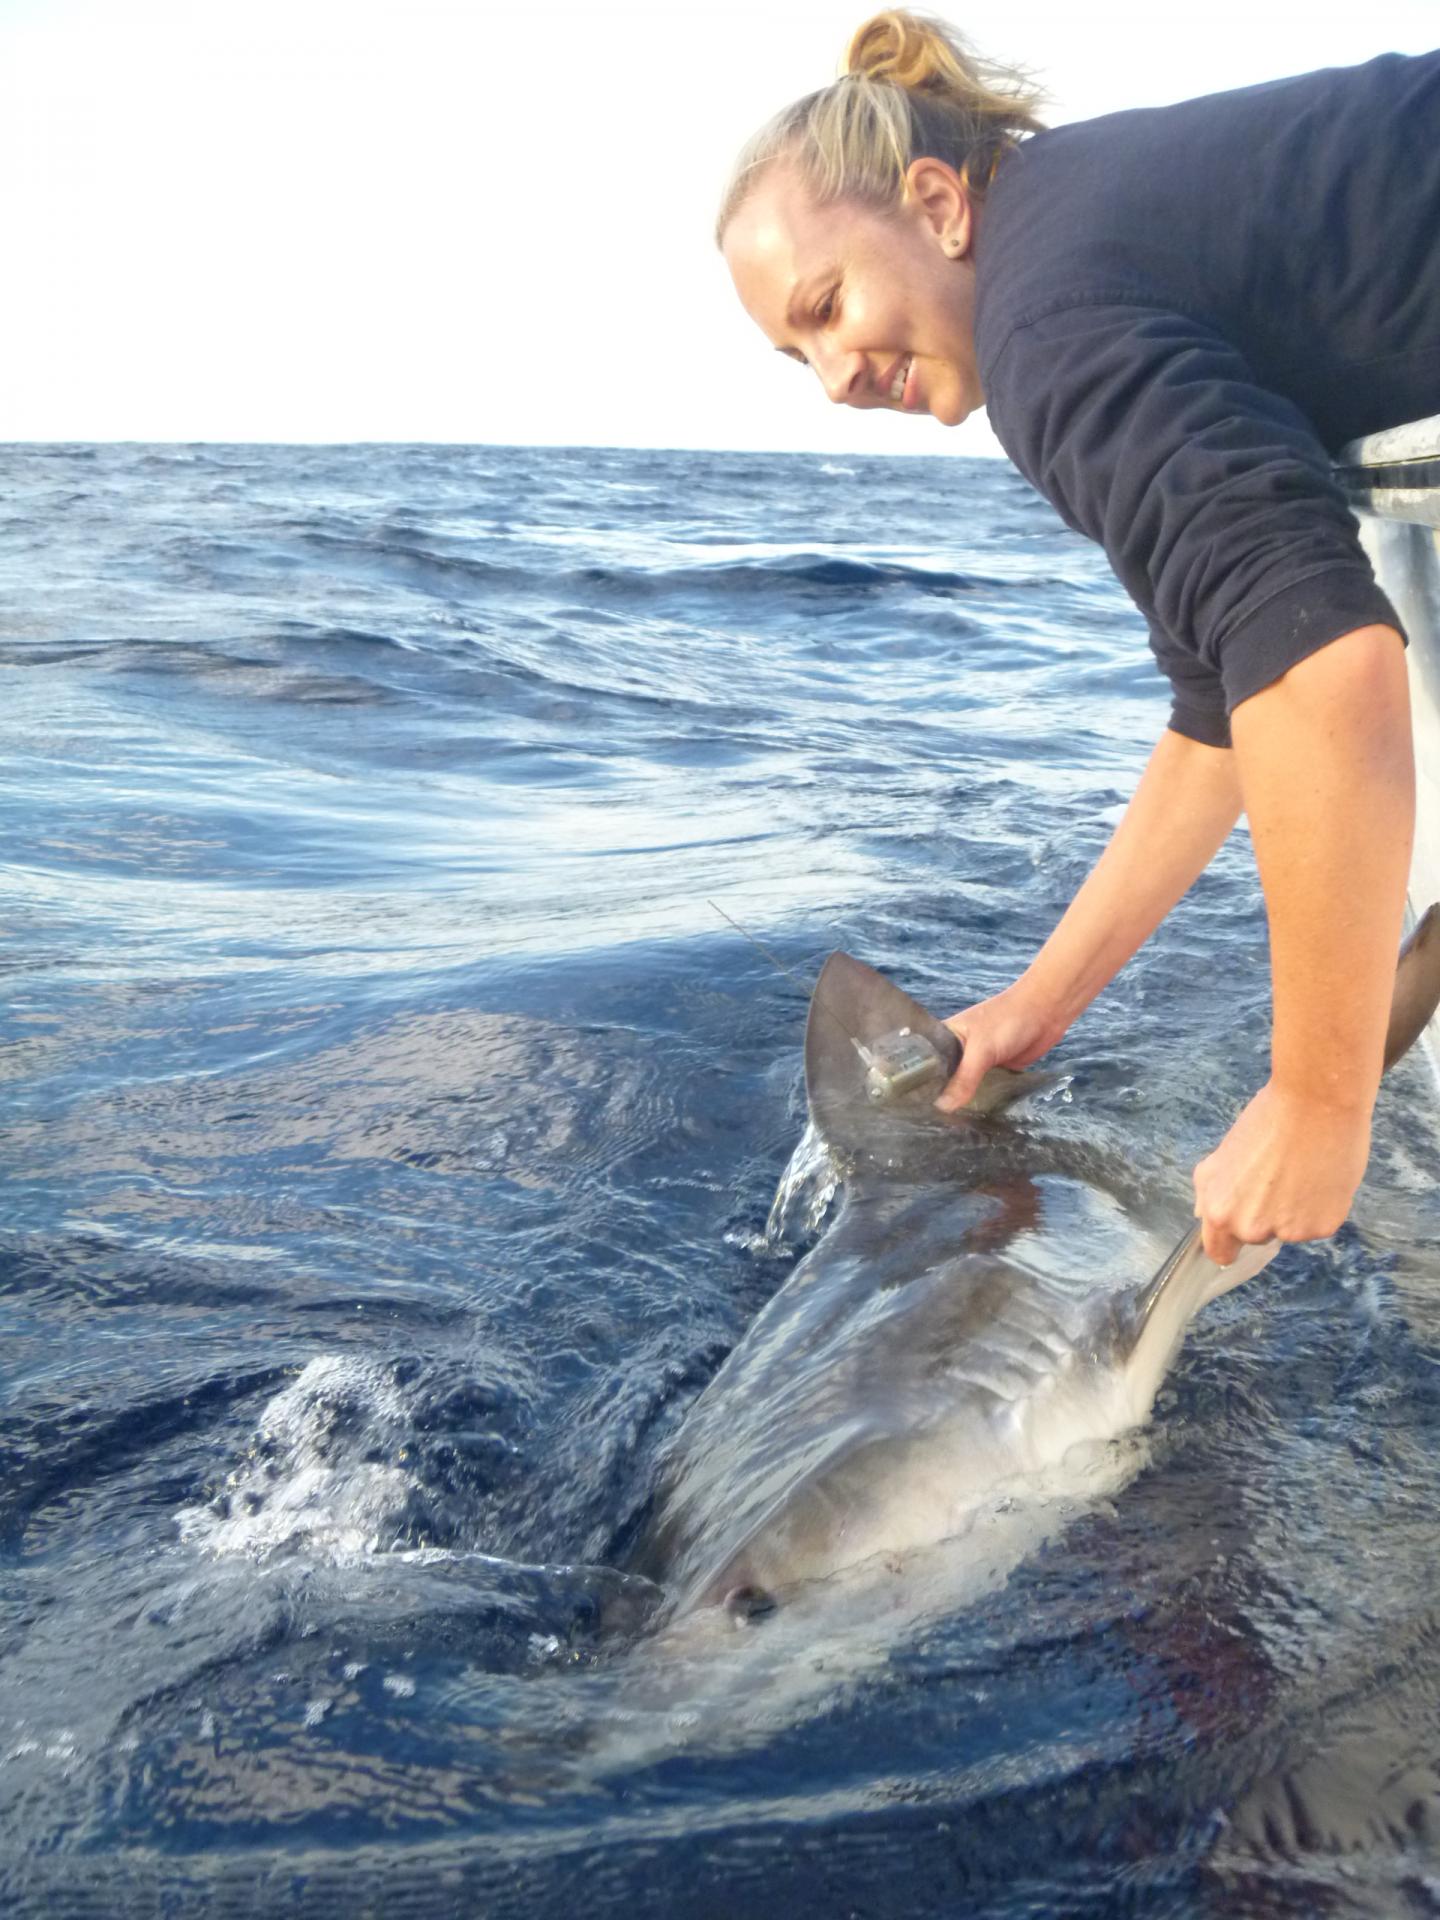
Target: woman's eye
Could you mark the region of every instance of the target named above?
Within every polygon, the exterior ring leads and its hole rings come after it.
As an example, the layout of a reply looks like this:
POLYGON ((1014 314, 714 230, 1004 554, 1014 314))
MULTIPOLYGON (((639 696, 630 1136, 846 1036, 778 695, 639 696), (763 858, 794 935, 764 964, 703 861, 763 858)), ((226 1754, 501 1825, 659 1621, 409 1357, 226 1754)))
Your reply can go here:
POLYGON ((819 324, 826 324, 833 316, 835 308, 835 295, 833 290, 825 295, 817 305, 814 317, 819 324))

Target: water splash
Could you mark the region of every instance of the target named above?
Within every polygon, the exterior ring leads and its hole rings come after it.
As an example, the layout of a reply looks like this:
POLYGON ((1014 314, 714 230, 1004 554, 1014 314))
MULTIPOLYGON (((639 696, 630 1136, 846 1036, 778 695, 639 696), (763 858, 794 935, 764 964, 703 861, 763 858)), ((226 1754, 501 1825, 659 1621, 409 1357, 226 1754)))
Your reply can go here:
POLYGON ((340 1564, 396 1546, 415 1481, 400 1462, 412 1424, 406 1400, 383 1368, 369 1359, 332 1354, 318 1356, 265 1405, 248 1457, 228 1475, 219 1496, 209 1504, 181 1509, 177 1516, 182 1539, 209 1555, 260 1558, 303 1549, 310 1556, 340 1564))
POLYGON ((840 1173, 829 1150, 813 1123, 809 1121, 780 1179, 766 1223, 761 1245, 772 1254, 789 1254, 818 1236, 840 1185, 840 1173))

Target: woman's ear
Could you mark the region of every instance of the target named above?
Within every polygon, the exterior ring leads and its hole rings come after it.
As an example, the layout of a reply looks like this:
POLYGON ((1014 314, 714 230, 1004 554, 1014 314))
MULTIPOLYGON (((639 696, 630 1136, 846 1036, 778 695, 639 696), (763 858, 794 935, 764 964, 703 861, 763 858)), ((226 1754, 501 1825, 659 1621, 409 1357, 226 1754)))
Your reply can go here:
POLYGON ((957 171, 941 160, 926 156, 912 162, 905 175, 905 197, 949 259, 959 260, 968 256, 973 240, 973 209, 969 190, 957 171))

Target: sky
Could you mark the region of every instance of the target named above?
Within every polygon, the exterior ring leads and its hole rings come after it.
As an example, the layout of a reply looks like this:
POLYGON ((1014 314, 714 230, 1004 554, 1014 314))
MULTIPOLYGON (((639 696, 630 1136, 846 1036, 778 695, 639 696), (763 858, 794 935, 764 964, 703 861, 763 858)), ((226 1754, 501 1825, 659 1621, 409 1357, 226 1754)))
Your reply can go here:
MULTIPOLYGON (((958 427, 831 406, 810 373, 778 357, 739 308, 710 237, 714 208, 736 148, 774 110, 829 79, 865 4, 594 0, 586 6, 509 0, 0 0, 0 439, 373 440, 986 453, 995 447, 981 419, 958 427)), ((1381 5, 1212 0, 1204 7, 1010 0, 992 16, 940 6, 986 53, 1036 69, 1050 93, 1052 123, 1440 42, 1440 0, 1387 0, 1381 5)))

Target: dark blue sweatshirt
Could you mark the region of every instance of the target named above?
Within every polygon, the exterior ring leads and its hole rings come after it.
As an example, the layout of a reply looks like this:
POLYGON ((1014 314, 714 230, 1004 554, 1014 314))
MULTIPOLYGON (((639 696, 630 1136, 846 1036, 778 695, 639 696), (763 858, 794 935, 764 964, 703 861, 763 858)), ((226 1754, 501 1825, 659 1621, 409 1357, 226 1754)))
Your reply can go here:
POLYGON ((1358 543, 1356 525, 1331 472, 1330 454, 1357 435, 1440 412, 1440 52, 1416 58, 1395 56, 1170 106, 1111 115, 1032 136, 1002 161, 983 206, 977 246, 977 354, 991 424, 1007 453, 1072 526, 1102 543, 1117 574, 1150 622, 1152 646, 1175 691, 1171 727, 1197 740, 1228 744, 1230 710, 1331 640, 1370 622, 1400 626, 1358 543))

